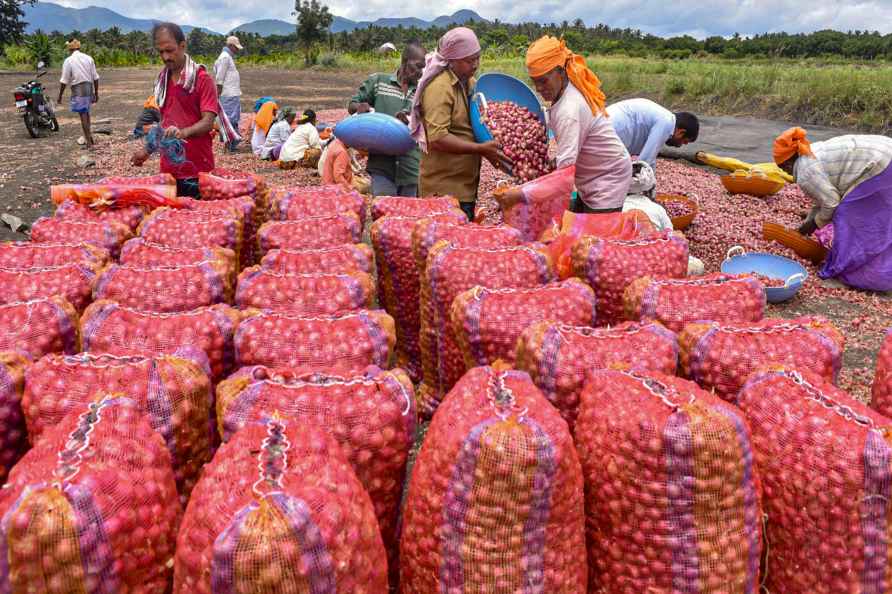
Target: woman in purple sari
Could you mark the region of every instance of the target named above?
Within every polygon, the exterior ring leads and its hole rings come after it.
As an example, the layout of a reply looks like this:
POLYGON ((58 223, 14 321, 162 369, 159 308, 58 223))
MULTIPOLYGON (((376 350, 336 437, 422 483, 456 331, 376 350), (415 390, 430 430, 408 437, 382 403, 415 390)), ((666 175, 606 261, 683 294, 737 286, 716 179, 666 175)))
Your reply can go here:
POLYGON ((776 139, 774 145, 774 161, 785 171, 794 176, 796 182, 813 201, 814 206, 799 230, 804 236, 833 223, 833 241, 827 258, 818 274, 823 278, 835 278, 853 287, 878 291, 892 291, 892 166, 892 139, 884 136, 864 135, 844 135, 810 145, 803 128, 791 128, 776 139))

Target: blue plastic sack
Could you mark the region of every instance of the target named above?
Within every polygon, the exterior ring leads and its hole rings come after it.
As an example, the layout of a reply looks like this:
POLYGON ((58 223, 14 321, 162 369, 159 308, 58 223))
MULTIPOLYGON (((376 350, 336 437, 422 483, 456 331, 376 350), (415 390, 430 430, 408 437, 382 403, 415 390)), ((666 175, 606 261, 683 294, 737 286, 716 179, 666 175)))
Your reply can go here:
POLYGON ((347 118, 336 125, 333 132, 346 146, 371 153, 397 156, 406 154, 415 148, 416 144, 410 133, 408 126, 391 116, 377 112, 373 113, 358 114, 347 118))

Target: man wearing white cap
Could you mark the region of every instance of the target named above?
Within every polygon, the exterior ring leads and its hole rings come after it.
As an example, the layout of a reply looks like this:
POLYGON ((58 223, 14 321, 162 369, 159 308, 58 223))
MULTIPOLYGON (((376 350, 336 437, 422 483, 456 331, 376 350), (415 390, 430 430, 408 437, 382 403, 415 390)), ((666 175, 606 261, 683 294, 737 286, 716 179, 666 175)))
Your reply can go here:
MULTIPOLYGON (((234 128, 238 129, 241 110, 240 101, 241 94, 240 83, 240 76, 235 63, 234 56, 244 48, 236 36, 231 35, 226 38, 226 45, 221 52, 214 65, 214 74, 217 86, 217 90, 221 105, 227 117, 232 124, 234 128)), ((228 147, 233 152, 236 148, 238 141, 232 141, 228 147)))

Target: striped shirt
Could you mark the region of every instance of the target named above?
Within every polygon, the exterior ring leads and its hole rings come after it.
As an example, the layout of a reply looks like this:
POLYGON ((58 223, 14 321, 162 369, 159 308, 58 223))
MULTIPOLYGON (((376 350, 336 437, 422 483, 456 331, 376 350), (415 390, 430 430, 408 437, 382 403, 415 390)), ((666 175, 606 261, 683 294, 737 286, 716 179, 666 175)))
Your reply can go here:
MULTIPOLYGON (((404 95, 400 82, 395 74, 378 73, 369 76, 351 99, 351 102, 367 103, 377 112, 393 116, 402 111, 410 112, 413 103, 416 87, 412 84, 404 95)), ((367 170, 371 173, 382 175, 394 181, 397 186, 414 185, 418 184, 420 156, 420 151, 416 148, 403 156, 392 156, 376 154, 369 154, 367 170)))
POLYGON ((831 222, 835 209, 851 190, 884 171, 892 161, 892 138, 876 135, 844 135, 822 142, 813 143, 811 147, 814 157, 802 156, 798 158, 794 166, 794 175, 798 184, 815 204, 807 220, 815 222, 819 228, 831 222))

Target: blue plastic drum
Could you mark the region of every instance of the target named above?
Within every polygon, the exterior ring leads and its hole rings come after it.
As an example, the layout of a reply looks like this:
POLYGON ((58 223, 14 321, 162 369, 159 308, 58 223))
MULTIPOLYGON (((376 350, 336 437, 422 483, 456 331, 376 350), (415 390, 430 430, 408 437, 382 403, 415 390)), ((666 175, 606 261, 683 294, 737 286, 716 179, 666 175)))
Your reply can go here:
POLYGON ((743 274, 754 273, 770 278, 785 281, 785 285, 781 287, 765 287, 767 302, 777 303, 789 300, 798 292, 808 275, 807 270, 800 264, 788 258, 766 253, 746 253, 743 247, 735 246, 730 248, 724 261, 721 266, 721 272, 729 274, 743 274))
POLYGON ((411 135, 408 127, 396 118, 382 113, 375 112, 355 115, 343 120, 335 126, 333 133, 339 139, 348 147, 373 153, 397 156, 406 154, 417 146, 411 135))
POLYGON ((483 75, 477 80, 476 91, 470 100, 470 115, 473 132, 476 140, 481 143, 492 140, 493 136, 482 121, 482 114, 485 110, 488 102, 509 101, 528 109, 538 117, 541 123, 545 124, 545 116, 541 105, 532 89, 520 80, 511 76, 499 73, 488 73, 483 75))

